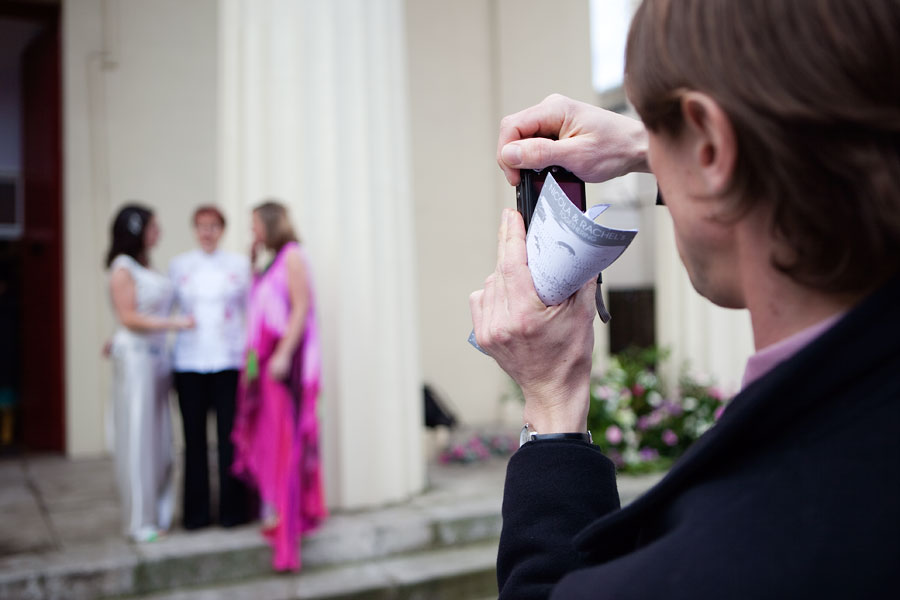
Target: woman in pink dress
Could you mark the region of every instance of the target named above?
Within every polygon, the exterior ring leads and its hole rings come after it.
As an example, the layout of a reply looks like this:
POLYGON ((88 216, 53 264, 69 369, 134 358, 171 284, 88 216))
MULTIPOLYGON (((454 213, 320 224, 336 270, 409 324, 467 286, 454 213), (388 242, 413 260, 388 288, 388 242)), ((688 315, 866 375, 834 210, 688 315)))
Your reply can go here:
POLYGON ((265 202, 254 209, 252 217, 253 242, 252 259, 261 245, 275 254, 267 267, 254 275, 248 309, 248 334, 246 359, 239 383, 237 411, 232 438, 235 446, 234 473, 255 486, 259 493, 264 532, 273 548, 273 567, 279 571, 300 569, 299 539, 301 535, 317 526, 327 516, 321 483, 316 406, 320 380, 320 351, 309 262, 291 227, 285 207, 277 202, 265 202))

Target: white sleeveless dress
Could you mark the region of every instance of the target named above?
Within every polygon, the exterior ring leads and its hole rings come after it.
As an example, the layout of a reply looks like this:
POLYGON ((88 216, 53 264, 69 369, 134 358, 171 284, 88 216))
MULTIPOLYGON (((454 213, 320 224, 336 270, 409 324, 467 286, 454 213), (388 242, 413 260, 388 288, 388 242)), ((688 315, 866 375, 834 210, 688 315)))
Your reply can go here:
MULTIPOLYGON (((116 476, 121 497, 125 533, 137 541, 152 540, 157 533, 168 529, 172 521, 175 497, 172 473, 173 459, 173 445, 169 403, 171 367, 166 344, 166 332, 141 333, 132 331, 119 324, 112 341, 114 438, 116 476)), ((110 275, 119 269, 126 269, 134 280, 136 308, 140 314, 164 317, 170 313, 174 296, 174 287, 168 278, 145 267, 129 256, 119 255, 110 266, 110 275)))

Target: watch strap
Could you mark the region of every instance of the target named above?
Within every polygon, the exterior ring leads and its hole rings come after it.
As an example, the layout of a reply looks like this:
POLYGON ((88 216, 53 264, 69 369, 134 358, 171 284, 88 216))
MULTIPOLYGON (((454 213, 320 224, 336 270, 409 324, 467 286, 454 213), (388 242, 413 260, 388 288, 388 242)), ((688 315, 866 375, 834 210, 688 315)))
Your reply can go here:
POLYGON ((571 432, 572 433, 550 433, 544 434, 532 433, 530 436, 530 441, 566 440, 577 440, 592 443, 592 436, 590 432, 577 433, 571 432))
POLYGON ((554 433, 540 434, 533 430, 528 423, 523 428, 520 435, 520 447, 530 441, 537 442, 555 440, 572 440, 583 441, 589 443, 593 443, 592 436, 590 431, 584 432, 576 432, 554 433))

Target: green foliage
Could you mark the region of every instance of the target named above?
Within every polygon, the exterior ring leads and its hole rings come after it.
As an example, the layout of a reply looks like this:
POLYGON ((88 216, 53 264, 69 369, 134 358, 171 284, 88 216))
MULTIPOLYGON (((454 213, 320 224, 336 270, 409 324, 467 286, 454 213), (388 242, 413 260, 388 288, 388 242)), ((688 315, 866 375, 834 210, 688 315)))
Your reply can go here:
POLYGON ((606 371, 592 380, 588 425, 594 440, 615 463, 621 472, 642 473, 665 469, 708 429, 713 425, 723 409, 727 400, 711 383, 683 374, 674 393, 670 393, 658 374, 658 365, 667 358, 667 351, 652 348, 632 350, 613 356, 606 371))

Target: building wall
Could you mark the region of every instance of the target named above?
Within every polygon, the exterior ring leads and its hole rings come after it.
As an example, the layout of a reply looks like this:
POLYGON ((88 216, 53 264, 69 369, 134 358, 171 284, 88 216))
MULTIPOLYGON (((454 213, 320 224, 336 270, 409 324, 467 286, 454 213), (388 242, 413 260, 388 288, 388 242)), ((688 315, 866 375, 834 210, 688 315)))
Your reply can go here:
POLYGON ((194 205, 215 200, 216 185, 217 35, 217 0, 175 0, 135 1, 68 0, 63 3, 64 172, 67 435, 69 455, 94 455, 106 450, 105 421, 108 408, 109 364, 99 356, 101 347, 113 330, 103 259, 109 243, 108 227, 116 210, 126 200, 138 200, 154 208, 163 232, 161 242, 150 258, 154 267, 165 271, 169 258, 193 245, 188 221, 194 205))
POLYGON ((443 1, 439 0, 407 1, 413 165, 412 171, 419 286, 418 295, 424 379, 443 393, 464 422, 482 422, 500 419, 498 400, 509 386, 494 362, 471 347, 466 341, 472 326, 468 305, 468 294, 479 288, 494 265, 498 219, 503 202, 499 193, 498 170, 494 162, 497 122, 494 2, 482 0, 443 1))
MULTIPOLYGON (((502 401, 514 391, 510 379, 489 359, 465 343, 472 326, 467 295, 482 286, 485 277, 493 270, 496 258, 496 233, 502 208, 515 206, 514 189, 508 185, 495 161, 499 119, 538 102, 555 91, 590 103, 596 99, 591 86, 589 0, 456 0, 411 0, 407 2, 413 159, 413 185, 415 201, 422 361, 425 380, 444 392, 465 423, 482 424, 504 421, 511 425, 520 424, 521 408, 516 401, 502 401)), ((605 337, 598 328, 598 352, 605 348, 605 337)), ((596 201, 594 189, 589 197, 596 201)))

